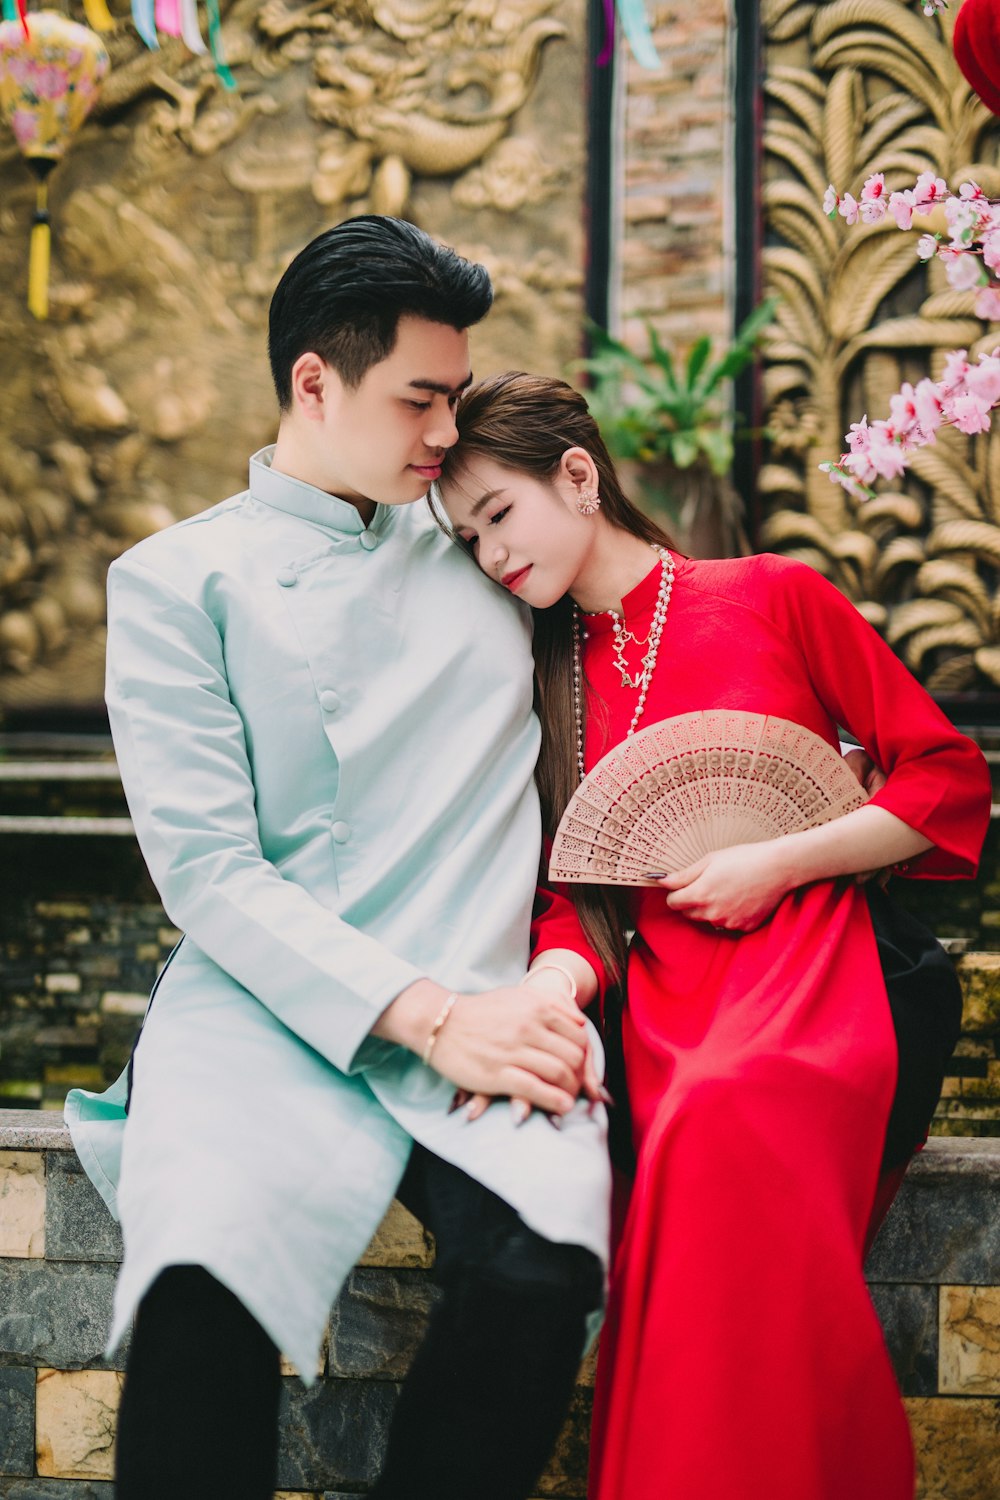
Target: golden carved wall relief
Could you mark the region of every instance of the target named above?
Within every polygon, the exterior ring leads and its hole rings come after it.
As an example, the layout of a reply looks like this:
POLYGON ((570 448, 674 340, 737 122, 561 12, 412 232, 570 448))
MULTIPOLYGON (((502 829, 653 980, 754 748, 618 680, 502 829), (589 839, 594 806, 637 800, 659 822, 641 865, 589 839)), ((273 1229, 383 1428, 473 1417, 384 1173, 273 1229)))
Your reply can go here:
POLYGON ((586 80, 585 6, 577 0, 236 0, 224 12, 224 45, 239 91, 222 90, 208 58, 195 58, 173 39, 150 53, 126 24, 107 38, 113 65, 95 113, 50 184, 55 226, 50 322, 37 324, 25 310, 25 244, 35 187, 7 132, 0 139, 0 711, 35 704, 96 703, 102 694, 104 578, 109 561, 146 533, 211 504, 245 485, 246 457, 274 436, 276 413, 266 365, 266 312, 271 290, 293 254, 314 234, 354 212, 401 213, 490 267, 498 290, 494 311, 472 342, 479 372, 515 364, 558 370, 577 354, 582 312, 586 80))
POLYGON ((971 177, 991 196, 1000 195, 997 122, 967 87, 950 50, 953 9, 930 20, 911 0, 839 0, 818 5, 797 0, 767 0, 762 9, 766 48, 764 208, 767 230, 764 255, 766 288, 782 297, 775 331, 766 346, 765 419, 773 435, 759 480, 763 509, 761 546, 800 557, 831 578, 880 630, 932 692, 952 693, 1000 686, 1000 430, 969 439, 949 430, 915 456, 911 471, 893 488, 882 480, 877 500, 857 503, 818 470, 819 462, 840 456, 847 427, 866 411, 872 419, 888 416, 890 398, 904 380, 939 373, 949 349, 991 350, 1000 343, 1000 330, 974 317, 974 292, 951 291, 938 261, 922 267, 915 254, 916 234, 900 233, 893 220, 850 228, 824 217, 821 198, 828 183, 856 193, 870 174, 884 170, 888 188, 910 187, 919 173, 931 168, 954 188, 971 177))

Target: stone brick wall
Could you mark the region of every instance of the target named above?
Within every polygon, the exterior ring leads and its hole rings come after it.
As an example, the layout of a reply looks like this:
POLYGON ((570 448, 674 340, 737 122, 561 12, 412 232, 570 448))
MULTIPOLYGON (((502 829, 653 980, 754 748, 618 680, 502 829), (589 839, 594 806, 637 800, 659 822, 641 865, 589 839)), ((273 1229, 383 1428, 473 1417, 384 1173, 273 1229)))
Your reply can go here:
MULTIPOLYGON (((121 1247, 119 1231, 84 1175, 58 1116, 0 1110, 0 1500, 112 1500, 113 1440, 127 1343, 108 1361, 103 1353, 121 1247)), ((315 1385, 307 1389, 289 1364, 284 1365, 280 1417, 279 1496, 307 1500, 347 1500, 366 1491, 376 1474, 395 1397, 418 1345, 435 1292, 431 1278, 433 1243, 416 1220, 394 1204, 332 1311, 315 1385)), ((583 1497, 594 1361, 584 1363, 571 1414, 539 1489, 542 1496, 583 1497)))
MULTIPOLYGON (((120 1248, 119 1232, 83 1174, 58 1116, 0 1110, 0 1500, 111 1500, 114 1432, 125 1348, 106 1361, 104 1345, 120 1248)), ((993 1500, 1000 1491, 1000 1238, 995 1208, 1000 1182, 1000 1142, 935 1142, 911 1171, 869 1258, 867 1274, 914 1429, 920 1465, 920 1500, 993 1500)), ((304 1500, 343 1500, 366 1492, 375 1474, 394 1400, 421 1336, 432 1299, 433 1244, 416 1221, 395 1204, 333 1309, 316 1384, 308 1390, 287 1366, 282 1389, 279 1494, 304 1500)), ((588 1427, 594 1368, 592 1356, 581 1367, 574 1404, 552 1461, 538 1485, 538 1496, 584 1500, 588 1427)))
POLYGON ((127 1059, 155 977, 179 935, 166 919, 132 838, 8 834, 0 840, 0 1105, 35 1108, 60 1106, 70 1086, 100 1087, 115 1078, 127 1059))
POLYGON ((696 5, 662 1, 647 8, 662 69, 654 71, 639 67, 622 38, 617 56, 623 73, 619 124, 622 182, 614 252, 618 302, 615 319, 618 331, 640 352, 647 347, 640 320, 648 317, 667 346, 684 350, 704 331, 722 340, 729 336, 731 320, 731 160, 732 105, 728 74, 728 0, 704 0, 696 5))

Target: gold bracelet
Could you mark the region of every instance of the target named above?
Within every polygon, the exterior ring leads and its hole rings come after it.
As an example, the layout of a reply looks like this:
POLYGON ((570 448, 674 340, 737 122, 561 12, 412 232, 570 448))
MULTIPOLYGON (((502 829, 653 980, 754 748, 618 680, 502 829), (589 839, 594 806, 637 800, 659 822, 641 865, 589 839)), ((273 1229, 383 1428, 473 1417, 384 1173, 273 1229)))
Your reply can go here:
POLYGON ((526 984, 534 974, 541 972, 547 969, 559 972, 570 982, 570 1000, 576 1004, 578 992, 576 980, 568 969, 558 963, 542 963, 535 966, 518 982, 522 985, 526 984))
POLYGON ((459 997, 459 992, 452 992, 447 997, 439 1013, 433 1023, 423 1050, 421 1059, 424 1065, 430 1065, 431 1058, 436 1042, 441 1031, 459 997))

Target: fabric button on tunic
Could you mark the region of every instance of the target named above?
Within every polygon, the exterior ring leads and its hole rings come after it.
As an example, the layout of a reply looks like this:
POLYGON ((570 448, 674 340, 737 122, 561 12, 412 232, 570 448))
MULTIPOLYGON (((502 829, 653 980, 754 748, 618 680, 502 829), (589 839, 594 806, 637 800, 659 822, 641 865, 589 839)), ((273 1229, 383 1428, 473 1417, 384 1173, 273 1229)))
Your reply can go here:
POLYGON ((74 1090, 66 1114, 81 1160, 123 1225, 126 1251, 116 1299, 112 1344, 148 1285, 166 1264, 200 1262, 235 1292, 303 1372, 312 1369, 332 1299, 388 1208, 415 1138, 501 1195, 541 1234, 607 1255, 609 1182, 603 1110, 578 1105, 557 1133, 538 1115, 516 1130, 506 1107, 494 1107, 472 1127, 449 1109, 454 1087, 408 1051, 369 1036, 377 1016, 406 986, 425 976, 464 993, 515 982, 525 970, 541 830, 532 776, 537 752, 527 611, 489 581, 435 525, 424 504, 377 508, 367 529, 353 506, 269 468, 267 449, 252 459, 249 490, 140 543, 110 568, 107 700, 121 772, 140 844, 170 919, 186 934, 158 983, 135 1054, 132 1104, 125 1123, 125 1076, 103 1096, 74 1090))

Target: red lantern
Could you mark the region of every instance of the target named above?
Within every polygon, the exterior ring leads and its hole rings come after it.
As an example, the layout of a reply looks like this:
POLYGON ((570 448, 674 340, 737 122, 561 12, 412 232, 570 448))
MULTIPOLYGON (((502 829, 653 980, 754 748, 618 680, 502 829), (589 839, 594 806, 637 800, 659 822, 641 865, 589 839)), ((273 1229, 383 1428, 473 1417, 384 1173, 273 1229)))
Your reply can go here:
POLYGON ((953 34, 953 46, 955 57, 960 69, 974 91, 994 114, 1000 115, 1000 0, 965 0, 957 14, 953 34))

